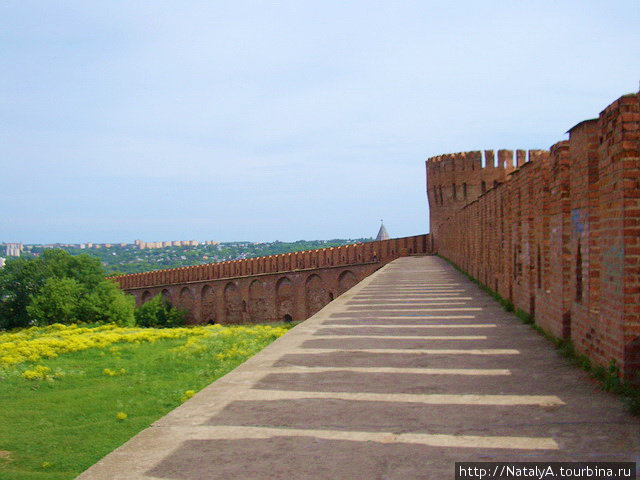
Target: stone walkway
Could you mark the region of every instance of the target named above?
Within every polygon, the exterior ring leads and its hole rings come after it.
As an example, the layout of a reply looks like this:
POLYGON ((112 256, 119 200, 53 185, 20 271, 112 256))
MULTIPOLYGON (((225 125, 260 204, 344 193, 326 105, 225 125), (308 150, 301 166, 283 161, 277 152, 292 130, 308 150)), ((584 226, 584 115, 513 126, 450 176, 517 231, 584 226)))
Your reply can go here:
POLYGON ((248 479, 453 479, 455 461, 640 461, 640 427, 638 419, 626 415, 618 398, 600 391, 594 382, 559 356, 547 341, 519 321, 438 257, 404 257, 385 266, 231 373, 217 381, 85 472, 79 479, 169 479, 173 480, 248 479))

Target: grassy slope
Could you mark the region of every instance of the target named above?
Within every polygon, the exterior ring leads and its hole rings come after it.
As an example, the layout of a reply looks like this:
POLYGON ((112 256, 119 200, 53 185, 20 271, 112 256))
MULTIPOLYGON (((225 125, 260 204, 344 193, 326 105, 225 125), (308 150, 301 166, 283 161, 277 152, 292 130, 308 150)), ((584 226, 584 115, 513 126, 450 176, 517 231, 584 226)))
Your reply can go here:
POLYGON ((204 350, 196 353, 171 350, 185 344, 185 339, 160 340, 152 343, 118 345, 104 350, 92 349, 37 362, 58 372, 64 372, 64 376, 53 381, 27 380, 19 375, 30 366, 22 365, 2 373, 0 384, 0 477, 4 480, 24 480, 35 479, 60 480, 74 477, 157 419, 180 404, 187 390, 197 391, 229 371, 276 338, 247 341, 242 354, 220 360, 215 357, 217 353, 226 352, 239 341, 238 337, 206 338, 204 350), (105 368, 118 372, 124 368, 126 373, 109 376, 104 373, 105 368), (119 411, 127 414, 126 420, 117 420, 116 415, 119 411))

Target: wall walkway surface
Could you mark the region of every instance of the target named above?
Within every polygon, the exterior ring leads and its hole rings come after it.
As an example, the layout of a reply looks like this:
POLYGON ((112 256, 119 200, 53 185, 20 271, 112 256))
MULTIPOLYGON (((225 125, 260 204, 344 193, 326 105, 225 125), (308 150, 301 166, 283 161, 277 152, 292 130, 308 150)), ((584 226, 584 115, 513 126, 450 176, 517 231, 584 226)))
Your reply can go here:
POLYGON ((556 143, 549 151, 499 150, 496 163, 493 151, 441 155, 427 160, 427 186, 434 251, 452 261, 483 283, 514 303, 515 307, 533 316, 537 324, 556 337, 571 340, 577 350, 598 364, 619 369, 626 380, 640 384, 640 94, 623 95, 601 112, 598 118, 581 122, 569 130, 569 140, 556 143))
POLYGON ((557 354, 550 343, 514 317, 442 259, 432 256, 399 258, 380 269, 230 373, 215 382, 82 474, 78 480, 135 480, 294 479, 298 480, 387 479, 454 479, 455 461, 639 461, 640 437, 637 420, 629 416, 615 396, 594 389, 585 374, 557 354))

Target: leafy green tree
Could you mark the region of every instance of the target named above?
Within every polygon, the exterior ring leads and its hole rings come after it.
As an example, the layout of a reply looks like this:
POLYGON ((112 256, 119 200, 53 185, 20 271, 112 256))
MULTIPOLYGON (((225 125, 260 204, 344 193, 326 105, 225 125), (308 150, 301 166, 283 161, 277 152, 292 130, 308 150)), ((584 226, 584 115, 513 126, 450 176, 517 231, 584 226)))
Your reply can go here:
POLYGON ((78 311, 78 322, 102 323, 109 322, 113 322, 123 326, 133 326, 135 323, 134 310, 135 312, 135 300, 133 296, 124 294, 115 283, 105 278, 79 300, 78 311))
POLYGON ((186 317, 186 312, 174 307, 161 295, 157 295, 136 309, 135 314, 135 321, 138 326, 147 327, 176 327, 184 325, 186 317))
POLYGON ((34 320, 36 324, 41 326, 56 323, 60 323, 67 324, 77 322, 78 313, 80 300, 82 296, 82 287, 75 279, 69 278, 49 277, 37 294, 32 296, 30 304, 25 307, 30 318, 34 320))
POLYGON ((27 312, 27 307, 31 301, 31 296, 37 294, 44 285, 47 275, 45 267, 41 261, 18 258, 8 260, 4 268, 0 269, 0 328, 8 328, 23 327, 29 325, 29 316, 27 312))
POLYGON ((0 272, 0 328, 7 329, 38 324, 111 321, 126 324, 133 324, 133 299, 124 294, 112 281, 105 279, 105 274, 98 259, 85 255, 73 256, 62 250, 46 250, 39 257, 31 259, 21 258, 11 259, 0 272))

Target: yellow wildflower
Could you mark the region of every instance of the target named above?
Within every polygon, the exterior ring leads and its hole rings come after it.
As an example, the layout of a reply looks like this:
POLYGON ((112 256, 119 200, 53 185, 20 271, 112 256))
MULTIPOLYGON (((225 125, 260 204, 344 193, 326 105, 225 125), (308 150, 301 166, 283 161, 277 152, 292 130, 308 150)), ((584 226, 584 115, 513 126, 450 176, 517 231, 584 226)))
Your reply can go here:
POLYGON ((193 397, 195 395, 195 391, 193 390, 187 390, 183 395, 181 398, 181 401, 182 403, 193 397))
POLYGON ((53 378, 47 374, 52 370, 50 368, 41 365, 37 365, 34 369, 25 371, 20 375, 24 378, 30 380, 43 380, 53 378))
MULTIPOLYGON (((76 325, 67 325, 56 324, 45 327, 32 327, 11 332, 0 332, 0 369, 26 362, 36 362, 43 358, 53 358, 59 355, 95 348, 104 349, 110 347, 110 354, 119 355, 120 346, 111 346, 115 344, 153 342, 157 340, 187 338, 186 344, 174 350, 188 354, 204 354, 210 348, 205 339, 213 337, 222 337, 230 339, 238 337, 250 337, 246 340, 239 339, 237 344, 230 351, 218 355, 220 360, 253 351, 256 343, 262 340, 276 338, 286 333, 287 329, 281 327, 261 326, 248 327, 244 326, 224 326, 218 325, 164 329, 120 327, 114 324, 103 325, 96 327, 80 327, 76 325)), ((104 357, 104 351, 99 354, 104 357)))

